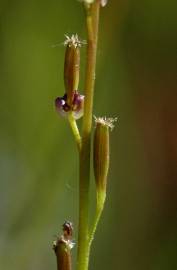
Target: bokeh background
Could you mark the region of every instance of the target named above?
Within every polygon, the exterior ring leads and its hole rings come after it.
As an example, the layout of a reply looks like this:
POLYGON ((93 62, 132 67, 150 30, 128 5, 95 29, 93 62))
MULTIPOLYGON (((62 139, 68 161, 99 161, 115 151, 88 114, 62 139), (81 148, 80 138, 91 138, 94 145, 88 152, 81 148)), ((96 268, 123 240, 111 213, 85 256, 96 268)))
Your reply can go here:
MULTIPOLYGON (((94 111, 94 115, 118 116, 116 127, 111 134, 111 164, 106 207, 96 235, 91 254, 90 269, 151 270, 177 270, 177 12, 177 2, 173 0, 166 1, 160 0, 110 0, 108 6, 102 9, 101 15, 94 111)), ((0 268, 4 270, 14 269, 38 270, 56 269, 55 257, 51 248, 51 244, 64 221, 69 219, 75 224, 75 239, 77 234, 78 200, 78 161, 76 149, 68 124, 56 114, 54 107, 54 99, 64 93, 63 73, 64 47, 61 45, 64 39, 64 34, 78 33, 81 38, 86 39, 84 14, 81 4, 75 0, 33 0, 29 1, 17 0, 1 0, 0 5, 0 268)), ((81 92, 84 84, 84 70, 85 48, 82 51, 81 92)), ((91 201, 95 201, 94 184, 92 180, 91 201)), ((72 253, 75 259, 76 247, 72 253)))

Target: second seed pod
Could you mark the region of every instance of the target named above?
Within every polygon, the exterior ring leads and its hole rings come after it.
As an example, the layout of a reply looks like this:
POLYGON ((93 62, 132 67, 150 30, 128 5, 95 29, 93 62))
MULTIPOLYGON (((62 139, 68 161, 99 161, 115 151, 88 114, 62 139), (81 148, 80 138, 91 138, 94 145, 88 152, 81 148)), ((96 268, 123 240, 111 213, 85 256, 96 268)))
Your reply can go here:
POLYGON ((96 119, 96 125, 94 137, 94 154, 93 158, 94 164, 94 172, 96 184, 97 192, 106 192, 107 178, 109 167, 109 126, 107 122, 104 118, 100 118, 96 119))

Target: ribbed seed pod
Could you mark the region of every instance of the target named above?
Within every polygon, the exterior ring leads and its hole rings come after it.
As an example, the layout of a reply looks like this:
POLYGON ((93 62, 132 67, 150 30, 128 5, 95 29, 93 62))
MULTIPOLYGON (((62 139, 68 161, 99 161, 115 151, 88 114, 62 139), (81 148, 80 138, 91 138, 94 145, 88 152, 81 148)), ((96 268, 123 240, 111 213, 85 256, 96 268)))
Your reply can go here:
MULTIPOLYGON (((109 145, 109 133, 114 127, 114 122, 117 121, 117 118, 111 118, 101 117, 97 118, 95 117, 96 126, 95 130, 94 139, 94 147, 93 156, 94 168, 95 182, 96 180, 97 195, 100 196, 100 195, 97 193, 105 193, 106 194, 107 179, 109 167, 110 152, 109 145)), ((104 195, 102 194, 101 196, 101 197, 104 195)))
POLYGON ((78 90, 79 81, 80 63, 80 49, 81 43, 78 39, 78 36, 76 35, 72 35, 70 39, 68 36, 66 42, 65 40, 66 49, 65 56, 64 71, 64 75, 65 89, 67 96, 67 103, 70 107, 72 104, 72 103, 74 96, 74 91, 77 90, 78 90))
POLYGON ((106 192, 107 177, 109 168, 109 126, 105 123, 107 122, 100 120, 99 122, 99 117, 96 121, 96 125, 94 137, 94 171, 97 190, 97 191, 101 191, 106 192))

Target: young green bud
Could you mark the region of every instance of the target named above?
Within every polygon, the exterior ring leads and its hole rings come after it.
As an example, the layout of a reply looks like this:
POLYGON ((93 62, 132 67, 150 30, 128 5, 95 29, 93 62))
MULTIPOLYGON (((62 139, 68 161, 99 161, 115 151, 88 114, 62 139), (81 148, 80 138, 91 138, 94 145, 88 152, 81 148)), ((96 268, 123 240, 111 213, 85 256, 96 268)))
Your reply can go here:
POLYGON ((72 103, 74 96, 74 91, 77 90, 78 90, 79 81, 80 61, 80 51, 81 43, 79 40, 77 35, 72 35, 71 38, 67 36, 66 35, 66 40, 64 43, 66 46, 65 58, 64 69, 64 75, 65 89, 67 96, 67 103, 70 107, 72 103))
POLYGON ((114 126, 113 123, 117 119, 107 118, 95 118, 96 124, 95 132, 94 137, 94 149, 93 154, 94 154, 93 158, 94 164, 94 172, 96 184, 97 192, 106 193, 107 179, 108 172, 109 168, 109 160, 110 156, 109 141, 109 133, 111 128, 112 130, 114 126))

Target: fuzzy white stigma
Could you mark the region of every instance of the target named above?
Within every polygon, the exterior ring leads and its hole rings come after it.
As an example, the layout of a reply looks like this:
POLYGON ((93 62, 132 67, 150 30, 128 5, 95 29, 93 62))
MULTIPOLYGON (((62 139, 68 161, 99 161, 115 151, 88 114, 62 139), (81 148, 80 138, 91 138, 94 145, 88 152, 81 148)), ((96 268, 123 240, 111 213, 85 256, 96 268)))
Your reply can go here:
POLYGON ((74 46, 75 48, 80 47, 84 44, 86 44, 86 41, 83 40, 83 41, 80 40, 77 34, 73 35, 75 34, 71 35, 71 37, 70 37, 67 35, 65 35, 66 39, 64 42, 64 46, 70 46, 68 47, 74 46))
POLYGON ((114 123, 117 121, 117 117, 113 118, 102 117, 98 117, 94 116, 94 119, 96 124, 99 123, 105 126, 108 126, 111 130, 112 131, 114 127, 114 123))
MULTIPOLYGON (((80 2, 84 2, 86 4, 91 4, 96 0, 79 0, 80 2)), ((108 0, 100 0, 100 5, 103 7, 107 4, 108 0)))

